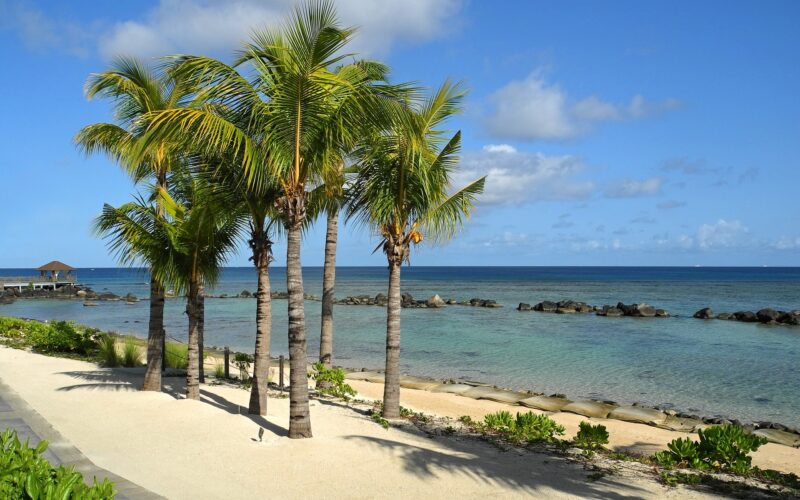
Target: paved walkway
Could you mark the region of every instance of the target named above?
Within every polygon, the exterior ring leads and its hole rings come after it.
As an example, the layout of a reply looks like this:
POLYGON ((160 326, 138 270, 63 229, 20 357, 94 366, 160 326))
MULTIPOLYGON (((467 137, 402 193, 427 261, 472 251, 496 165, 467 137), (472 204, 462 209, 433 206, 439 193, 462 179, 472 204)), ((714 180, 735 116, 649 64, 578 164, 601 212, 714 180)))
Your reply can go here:
POLYGON ((43 456, 54 465, 74 466, 76 471, 81 473, 90 484, 95 477, 101 482, 105 477, 115 484, 118 499, 159 499, 163 498, 115 474, 97 466, 81 453, 78 449, 68 442, 40 415, 33 409, 14 391, 0 380, 0 432, 10 428, 16 431, 21 441, 29 440, 30 446, 36 446, 41 440, 47 440, 49 444, 43 456))

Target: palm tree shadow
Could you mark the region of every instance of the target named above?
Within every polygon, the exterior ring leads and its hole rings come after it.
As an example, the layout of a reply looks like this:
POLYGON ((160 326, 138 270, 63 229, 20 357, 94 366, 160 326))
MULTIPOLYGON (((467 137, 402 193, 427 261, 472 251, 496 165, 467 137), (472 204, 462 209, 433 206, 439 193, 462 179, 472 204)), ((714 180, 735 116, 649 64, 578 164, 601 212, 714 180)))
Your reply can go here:
MULTIPOLYGON (((435 448, 447 448, 440 451, 390 439, 359 435, 350 435, 344 439, 360 441, 400 458, 406 470, 423 479, 437 479, 441 472, 454 472, 474 482, 492 486, 502 485, 519 491, 524 494, 541 496, 547 494, 546 489, 577 497, 619 499, 641 498, 653 493, 628 483, 625 479, 608 476, 596 481, 591 480, 581 466, 570 462, 564 458, 552 455, 526 452, 521 457, 513 451, 501 451, 491 445, 469 438, 459 438, 437 435, 435 448)), ((400 427, 401 431, 419 435, 418 431, 400 427)))
MULTIPOLYGON (((135 370, 120 368, 101 368, 96 370, 86 371, 68 371, 58 373, 85 382, 77 384, 59 387, 57 391, 94 390, 102 390, 118 392, 135 392, 140 389, 142 379, 141 370, 135 370)), ((239 414, 249 419, 261 427, 280 437, 288 436, 288 430, 271 422, 259 415, 250 415, 246 408, 219 395, 201 388, 200 393, 200 401, 231 414, 239 414)), ((162 392, 176 399, 185 399, 186 382, 184 377, 162 377, 162 392)))

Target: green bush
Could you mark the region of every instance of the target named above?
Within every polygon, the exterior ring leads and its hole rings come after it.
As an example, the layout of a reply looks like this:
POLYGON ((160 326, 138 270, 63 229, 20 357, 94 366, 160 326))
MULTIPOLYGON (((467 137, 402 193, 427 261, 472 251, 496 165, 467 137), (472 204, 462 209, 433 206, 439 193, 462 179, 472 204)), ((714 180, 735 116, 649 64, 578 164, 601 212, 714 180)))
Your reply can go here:
POLYGON ((328 395, 348 401, 358 393, 349 385, 345 383, 345 372, 340 368, 334 368, 328 369, 322 362, 318 362, 313 365, 314 372, 311 377, 318 382, 317 389, 319 393, 328 395))
POLYGON ((589 450, 602 449, 609 441, 609 434, 607 428, 601 424, 594 425, 583 420, 579 425, 579 430, 574 440, 576 446, 589 450))
POLYGON ((85 355, 96 346, 92 336, 93 331, 78 330, 73 322, 61 321, 55 321, 48 324, 43 328, 38 326, 28 325, 28 331, 25 332, 25 339, 33 349, 41 352, 50 353, 60 352, 65 353, 73 353, 85 355))
POLYGON ((215 365, 214 374, 215 378, 220 379, 224 378, 225 377, 225 373, 224 364, 219 363, 215 365))
POLYGON ((125 339, 122 355, 122 364, 126 367, 138 367, 141 363, 142 351, 140 346, 135 339, 129 337, 125 339))
POLYGON ((82 475, 72 468, 54 467, 40 455, 47 449, 47 442, 43 441, 35 448, 30 448, 27 443, 21 443, 15 431, 7 430, 0 435, 0 498, 17 499, 83 499, 88 500, 113 499, 115 494, 114 485, 106 479, 101 483, 94 482, 93 486, 88 486, 84 483, 82 475))
POLYGON ((730 471, 741 475, 750 472, 752 468, 752 459, 749 455, 767 442, 766 438, 746 433, 743 428, 733 425, 720 425, 698 431, 699 441, 693 441, 687 438, 678 438, 668 444, 668 450, 656 453, 653 457, 656 462, 665 467, 687 467, 704 470, 710 468, 730 471))
POLYGON ((517 413, 515 418, 507 411, 501 411, 486 415, 484 419, 485 428, 503 435, 508 440, 519 443, 528 442, 557 442, 557 436, 563 435, 565 431, 564 427, 555 422, 548 415, 538 415, 531 412, 517 413))
POLYGON ((166 367, 177 369, 186 369, 188 366, 188 345, 176 342, 167 342, 165 352, 164 354, 166 367))
POLYGON ((116 349, 116 338, 108 334, 101 334, 98 339, 99 357, 103 365, 107 367, 116 367, 120 365, 120 357, 116 349))

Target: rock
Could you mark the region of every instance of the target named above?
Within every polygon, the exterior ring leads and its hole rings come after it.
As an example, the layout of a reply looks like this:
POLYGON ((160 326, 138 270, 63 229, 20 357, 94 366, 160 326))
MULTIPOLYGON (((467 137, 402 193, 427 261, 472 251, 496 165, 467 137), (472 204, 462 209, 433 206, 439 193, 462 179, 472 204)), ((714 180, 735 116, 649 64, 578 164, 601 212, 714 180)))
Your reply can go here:
POLYGON ((657 425, 658 427, 670 430, 682 432, 694 432, 697 427, 704 425, 701 420, 694 418, 678 416, 668 416, 663 423, 657 425))
POLYGON ((664 423, 667 419, 667 415, 655 409, 637 406, 621 406, 611 411, 607 417, 610 418, 630 422, 642 423, 650 425, 659 425, 664 423))
POLYGON ((78 290, 75 294, 77 297, 82 298, 86 296, 87 294, 88 293, 84 290, 78 290))
POLYGON ((239 297, 244 298, 249 298, 253 297, 253 295, 250 291, 246 290, 242 290, 244 291, 240 292, 239 297))
POLYGON ((435 295, 429 298, 426 302, 427 307, 439 308, 445 306, 445 301, 437 294, 435 294, 435 295))
POLYGON ((756 316, 759 322, 764 323, 776 323, 778 319, 782 313, 770 308, 765 308, 756 312, 756 316))
POLYGON ((555 312, 558 307, 556 303, 549 301, 542 301, 534 306, 532 310, 543 312, 555 312))
POLYGON ((753 432, 753 434, 766 438, 769 442, 794 447, 800 447, 800 435, 776 429, 758 429, 753 432))
POLYGON ((458 302, 454 299, 449 299, 445 302, 449 305, 456 305, 458 302))
POLYGON ((527 407, 545 411, 559 411, 564 407, 573 402, 570 400, 565 398, 548 396, 534 396, 519 401, 519 404, 527 407))
POLYGON ((104 293, 102 293, 98 296, 99 300, 106 301, 116 301, 120 300, 120 297, 112 293, 108 292, 104 293))
POLYGON ((408 376, 400 376, 400 387, 412 389, 425 390, 429 390, 438 386, 442 383, 439 381, 418 377, 408 376))
POLYGON ((489 400, 492 401, 509 404, 515 404, 524 399, 530 396, 528 393, 519 392, 500 389, 496 389, 493 391, 484 393, 479 399, 489 400))
POLYGON ((655 316, 658 317, 668 317, 670 316, 668 312, 663 309, 656 309, 655 316))
POLYGON ((717 315, 717 319, 722 320, 729 320, 734 319, 732 314, 730 313, 724 313, 724 312, 717 315))
POLYGON ((624 315, 624 312, 620 309, 616 307, 606 305, 600 310, 596 314, 600 316, 615 317, 620 317, 624 315))
POLYGON ((733 314, 734 318, 738 321, 751 323, 758 322, 758 319, 754 312, 748 311, 739 311, 733 314))
POLYGON ((629 316, 640 317, 656 317, 656 309, 652 306, 648 304, 644 303, 634 304, 632 307, 632 312, 629 316))
POLYGON ((84 308, 85 307, 93 307, 99 305, 95 302, 87 301, 83 303, 84 308))
POLYGON ((138 302, 139 299, 133 294, 132 293, 128 293, 125 297, 126 302, 138 302))
POLYGON ((474 388, 474 386, 466 384, 461 384, 458 383, 454 384, 442 384, 438 386, 434 387, 429 390, 432 392, 443 393, 460 394, 474 388))
POLYGON ((791 325, 795 326, 800 325, 800 314, 797 314, 797 310, 793 312, 786 312, 780 315, 777 321, 781 324, 787 325, 791 325))
POLYGON ((522 311, 529 311, 532 309, 531 308, 530 304, 524 303, 519 303, 517 310, 522 311))
POLYGON ((613 405, 599 402, 591 400, 584 400, 580 401, 575 401, 563 407, 561 411, 570 412, 589 417, 606 418, 611 411, 616 407, 613 405))
POLYGON ((366 380, 371 377, 379 375, 379 372, 373 371, 360 371, 356 372, 345 373, 345 379, 356 380, 366 380))
POLYGON ((714 317, 713 312, 711 308, 706 307, 694 313, 693 317, 699 319, 711 319, 714 317))

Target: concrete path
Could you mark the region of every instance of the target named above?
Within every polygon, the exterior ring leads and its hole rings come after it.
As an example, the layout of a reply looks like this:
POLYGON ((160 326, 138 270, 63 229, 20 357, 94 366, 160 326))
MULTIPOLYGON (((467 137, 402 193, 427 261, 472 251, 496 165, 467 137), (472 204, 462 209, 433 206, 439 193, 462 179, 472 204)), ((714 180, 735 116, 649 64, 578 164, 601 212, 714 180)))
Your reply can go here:
POLYGON ((56 430, 9 387, 0 380, 0 432, 10 428, 16 431, 21 441, 28 440, 31 446, 35 446, 43 440, 47 440, 49 444, 43 455, 52 465, 72 466, 83 475, 89 485, 95 477, 100 481, 106 478, 115 484, 118 499, 159 499, 163 498, 113 473, 98 467, 87 458, 75 447, 64 439, 56 430))

